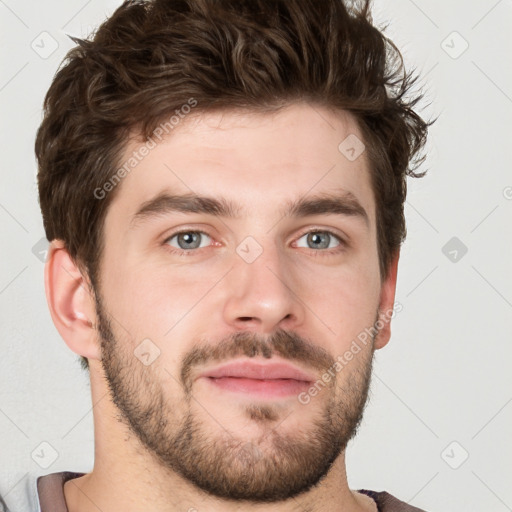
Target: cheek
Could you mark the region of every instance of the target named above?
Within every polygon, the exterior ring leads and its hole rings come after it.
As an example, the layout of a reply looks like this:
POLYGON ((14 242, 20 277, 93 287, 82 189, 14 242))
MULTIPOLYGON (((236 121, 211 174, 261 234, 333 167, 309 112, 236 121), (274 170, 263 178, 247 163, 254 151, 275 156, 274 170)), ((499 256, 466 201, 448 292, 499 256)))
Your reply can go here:
POLYGON ((183 269, 172 270, 168 267, 162 266, 137 265, 129 267, 118 266, 112 270, 104 280, 104 298, 115 321, 133 336, 134 341, 147 338, 158 340, 164 345, 187 324, 187 320, 193 317, 194 310, 199 310, 205 296, 212 285, 212 279, 202 271, 187 272, 183 269))
POLYGON ((377 263, 373 265, 363 263, 362 265, 345 267, 338 270, 330 269, 320 272, 316 272, 315 278, 306 280, 301 285, 302 291, 299 295, 306 305, 314 312, 321 322, 332 329, 325 332, 331 333, 338 344, 349 344, 361 331, 370 326, 375 322, 380 296, 380 280, 377 263))

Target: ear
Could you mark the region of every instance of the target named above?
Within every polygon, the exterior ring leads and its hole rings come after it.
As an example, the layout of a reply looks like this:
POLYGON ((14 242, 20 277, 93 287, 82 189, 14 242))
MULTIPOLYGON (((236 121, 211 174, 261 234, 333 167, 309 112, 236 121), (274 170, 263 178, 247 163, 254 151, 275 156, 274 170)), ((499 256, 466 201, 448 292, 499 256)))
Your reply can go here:
POLYGON ((374 346, 375 349, 383 348, 389 341, 391 334, 391 327, 390 329, 391 318, 393 314, 396 288, 398 265, 400 251, 398 248, 392 259, 389 269, 388 275, 382 284, 379 307, 379 317, 378 321, 380 329, 375 339, 374 346))
POLYGON ((71 258, 62 240, 53 240, 50 245, 45 266, 45 286, 46 296, 52 319, 58 331, 70 349, 74 352, 89 359, 95 359, 100 360, 100 346, 95 328, 96 320, 94 295, 88 281, 82 274, 71 258))

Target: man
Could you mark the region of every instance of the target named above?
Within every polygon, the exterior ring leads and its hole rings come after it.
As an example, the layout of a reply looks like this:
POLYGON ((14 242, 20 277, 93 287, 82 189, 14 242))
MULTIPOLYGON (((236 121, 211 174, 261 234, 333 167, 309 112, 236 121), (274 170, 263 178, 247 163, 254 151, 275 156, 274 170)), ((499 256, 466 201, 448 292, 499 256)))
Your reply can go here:
POLYGON ((88 42, 79 40, 56 75, 45 100, 45 115, 36 140, 40 202, 50 248, 45 269, 45 284, 51 316, 61 336, 90 372, 95 434, 95 463, 91 473, 64 472, 38 477, 37 492, 41 512, 186 511, 420 511, 385 492, 348 489, 344 450, 358 428, 366 402, 374 352, 389 342, 400 245, 405 235, 404 206, 407 175, 418 176, 410 164, 425 142, 428 125, 412 110, 419 98, 405 100, 414 79, 403 71, 398 50, 372 25, 369 2, 350 10, 339 0, 143 0, 125 2, 88 42))

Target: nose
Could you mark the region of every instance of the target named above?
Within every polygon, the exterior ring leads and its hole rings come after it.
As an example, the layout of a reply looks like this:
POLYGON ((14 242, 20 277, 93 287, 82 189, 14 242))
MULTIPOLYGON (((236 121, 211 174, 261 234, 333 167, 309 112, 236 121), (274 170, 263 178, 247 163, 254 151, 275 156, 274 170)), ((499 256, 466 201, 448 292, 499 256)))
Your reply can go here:
POLYGON ((234 255, 234 265, 224 285, 226 293, 223 313, 225 322, 236 330, 253 330, 263 334, 268 334, 279 328, 290 330, 302 324, 304 320, 304 307, 299 296, 299 284, 295 282, 290 266, 286 264, 285 256, 279 253, 279 249, 275 247, 265 247, 261 255, 252 262, 248 262, 237 254, 234 255))

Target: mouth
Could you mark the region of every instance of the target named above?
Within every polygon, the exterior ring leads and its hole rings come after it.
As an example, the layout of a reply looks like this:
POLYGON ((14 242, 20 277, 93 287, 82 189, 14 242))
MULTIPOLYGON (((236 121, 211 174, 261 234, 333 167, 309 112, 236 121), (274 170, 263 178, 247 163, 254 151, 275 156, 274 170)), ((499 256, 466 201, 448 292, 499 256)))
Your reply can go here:
POLYGON ((298 394, 308 388, 314 380, 314 376, 291 364, 282 362, 262 363, 245 360, 239 360, 210 369, 202 373, 198 378, 205 380, 219 391, 257 395, 261 398, 270 398, 285 397, 298 394))

